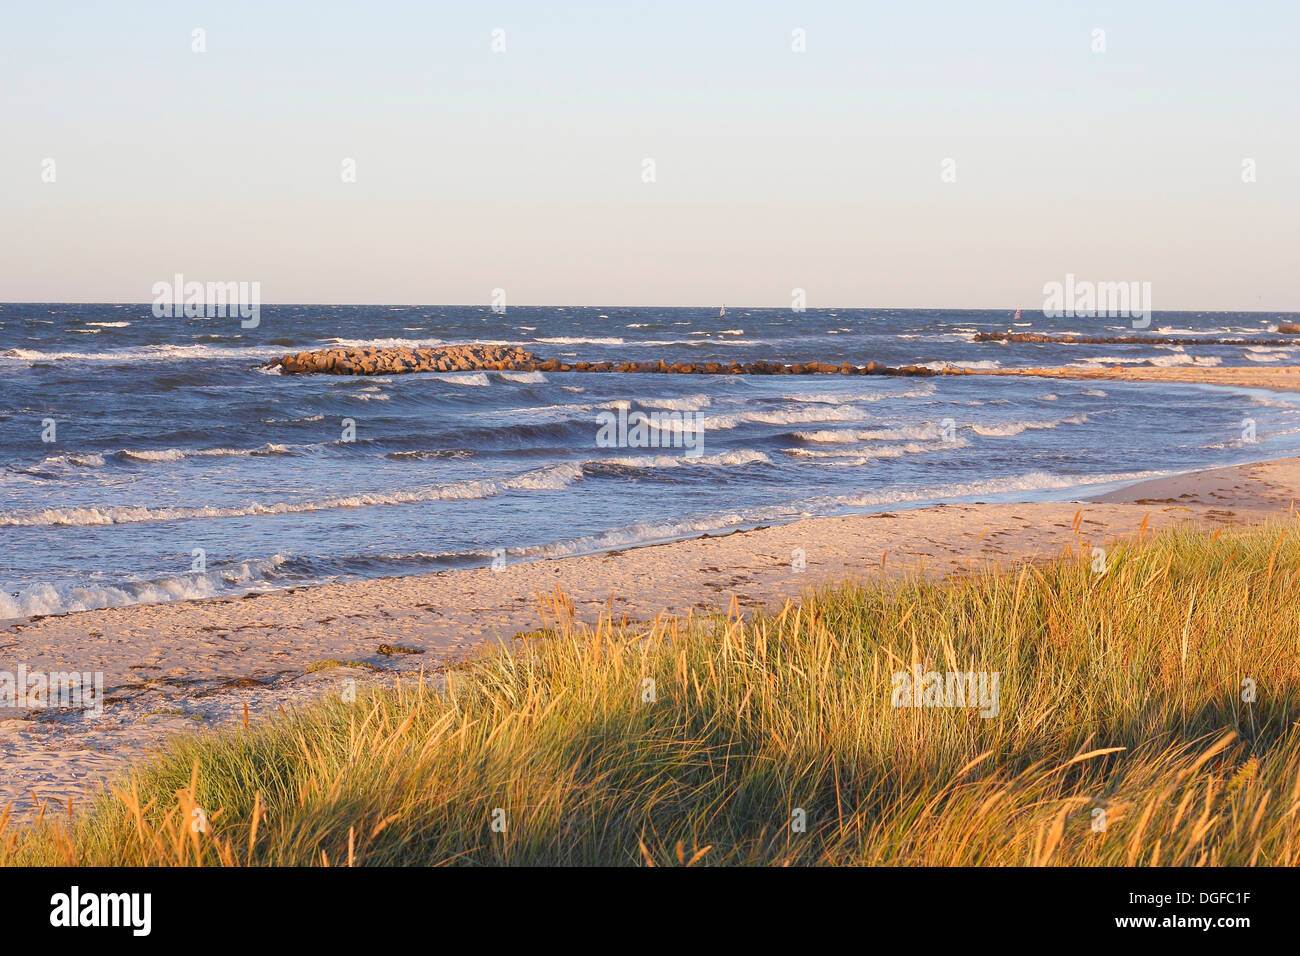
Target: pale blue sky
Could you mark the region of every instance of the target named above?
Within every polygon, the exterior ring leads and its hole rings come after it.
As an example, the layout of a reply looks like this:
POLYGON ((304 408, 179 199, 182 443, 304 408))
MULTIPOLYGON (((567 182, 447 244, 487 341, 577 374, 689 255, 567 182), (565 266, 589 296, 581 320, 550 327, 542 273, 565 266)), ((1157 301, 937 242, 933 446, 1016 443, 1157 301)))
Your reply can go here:
POLYGON ((1300 4, 1288 2, 958 2, 480 3, 43 3, 8 6, 1 35, 0 300, 149 301, 151 284, 180 272, 196 280, 260 281, 264 302, 488 303, 493 288, 506 288, 509 304, 788 305, 792 287, 806 288, 809 306, 1033 307, 1053 278, 1151 281, 1155 308, 1299 309, 1300 211, 1300 4), (341 182, 341 162, 356 159, 357 182, 341 182), (206 53, 191 52, 193 28, 206 30, 206 53), (806 30, 807 52, 791 52, 793 29, 806 30), (943 159, 956 159, 956 183, 941 181, 943 159), (1256 160, 1257 182, 1241 182, 1244 158, 1256 160), (642 182, 644 158, 655 159, 657 182, 642 182), (1092 53, 1093 29, 1105 30, 1106 52, 1092 53), (505 30, 505 53, 491 51, 493 29, 505 30), (44 159, 55 160, 56 182, 41 182, 44 159))

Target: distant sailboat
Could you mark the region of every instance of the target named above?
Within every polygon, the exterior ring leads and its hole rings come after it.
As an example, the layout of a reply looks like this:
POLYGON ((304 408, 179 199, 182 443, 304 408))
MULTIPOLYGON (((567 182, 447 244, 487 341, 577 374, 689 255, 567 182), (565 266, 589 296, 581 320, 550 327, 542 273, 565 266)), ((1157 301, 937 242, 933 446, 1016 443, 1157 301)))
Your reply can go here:
POLYGON ((721 308, 719 314, 719 318, 725 318, 726 313, 725 303, 721 308))
POLYGON ((1014 319, 1019 321, 1021 318, 1021 310, 1017 309, 1015 312, 1014 319))

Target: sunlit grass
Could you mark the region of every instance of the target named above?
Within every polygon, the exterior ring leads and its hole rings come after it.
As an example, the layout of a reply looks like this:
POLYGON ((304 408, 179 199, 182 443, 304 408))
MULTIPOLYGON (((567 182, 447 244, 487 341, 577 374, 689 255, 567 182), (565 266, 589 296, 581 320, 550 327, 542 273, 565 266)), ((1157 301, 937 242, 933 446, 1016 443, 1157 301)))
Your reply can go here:
POLYGON ((394 690, 324 701, 264 724, 179 739, 80 817, 0 828, 0 862, 52 864, 884 864, 937 865, 1300 864, 1300 545, 1293 522, 1219 536, 1184 528, 1110 551, 1099 574, 1088 549, 1049 564, 949 581, 845 585, 816 592, 776 613, 616 627, 577 625, 562 594, 548 602, 553 628, 476 658, 435 685, 409 681, 394 690), (976 708, 893 707, 893 674, 914 669, 998 673, 999 714, 985 719, 976 708))

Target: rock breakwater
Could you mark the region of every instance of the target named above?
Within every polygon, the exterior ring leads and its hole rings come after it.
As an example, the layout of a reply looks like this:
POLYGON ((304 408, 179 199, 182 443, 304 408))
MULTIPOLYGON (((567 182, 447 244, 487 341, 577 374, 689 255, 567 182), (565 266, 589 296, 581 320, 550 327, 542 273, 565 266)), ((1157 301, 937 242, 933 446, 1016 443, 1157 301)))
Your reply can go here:
MULTIPOLYGON (((871 362, 861 365, 845 362, 838 364, 817 362, 783 363, 764 361, 723 363, 719 362, 614 361, 587 362, 542 358, 519 347, 467 345, 425 348, 335 348, 288 354, 266 363, 265 367, 279 369, 282 374, 386 375, 426 372, 515 371, 604 373, 683 374, 811 375, 816 374, 924 376, 939 374, 927 367, 916 365, 893 367, 871 362)), ((964 374, 964 369, 949 369, 942 374, 964 374)))

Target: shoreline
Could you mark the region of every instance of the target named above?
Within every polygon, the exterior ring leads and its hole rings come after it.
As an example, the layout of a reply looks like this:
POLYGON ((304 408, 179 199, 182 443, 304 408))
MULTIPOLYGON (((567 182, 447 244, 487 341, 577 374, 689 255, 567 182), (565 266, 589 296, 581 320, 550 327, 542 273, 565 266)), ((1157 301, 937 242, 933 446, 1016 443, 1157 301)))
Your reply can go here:
POLYGON ((387 682, 439 669, 476 650, 543 626, 538 598, 564 590, 581 621, 604 615, 636 621, 775 605, 823 583, 920 573, 939 577, 1057 556, 1067 549, 1089 548, 1186 520, 1209 526, 1243 526, 1289 513, 1300 496, 1300 456, 1142 480, 1119 489, 1059 502, 944 503, 908 509, 802 519, 785 524, 491 568, 455 569, 416 575, 302 586, 239 596, 80 611, 0 624, 0 670, 25 664, 29 670, 103 670, 105 714, 98 722, 55 711, 18 711, 0 718, 0 757, 8 771, 0 785, 0 808, 11 802, 18 818, 35 812, 38 799, 83 804, 110 775, 178 733, 250 720, 340 689, 346 680, 387 682), (800 549, 807 569, 795 570, 800 549))
POLYGON ((1053 366, 1049 367, 962 370, 961 374, 995 376, 1022 376, 1061 379, 1212 385, 1231 387, 1263 388, 1280 391, 1300 391, 1300 366, 1189 366, 1167 367, 1100 364, 1094 368, 1053 366))

